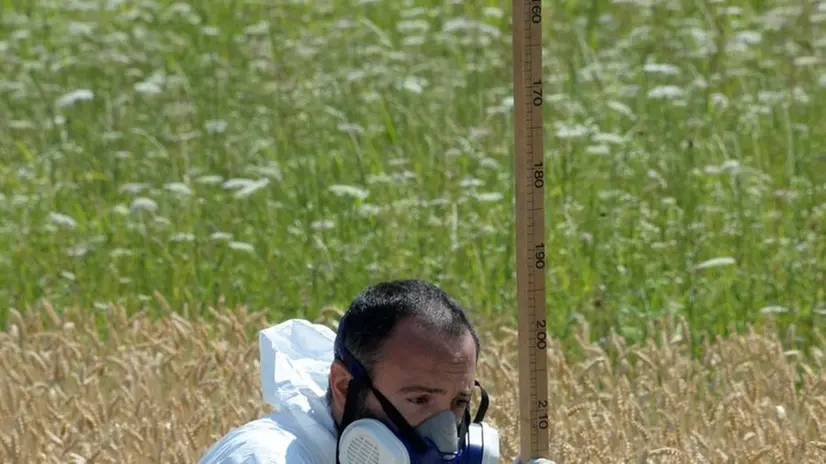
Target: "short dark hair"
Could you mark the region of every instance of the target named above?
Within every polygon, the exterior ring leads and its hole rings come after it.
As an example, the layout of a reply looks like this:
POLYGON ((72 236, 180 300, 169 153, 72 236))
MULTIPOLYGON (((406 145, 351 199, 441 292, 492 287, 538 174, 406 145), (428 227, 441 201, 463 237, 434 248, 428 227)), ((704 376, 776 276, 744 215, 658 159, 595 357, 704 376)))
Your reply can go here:
MULTIPOLYGON (((434 284, 419 279, 407 279, 382 282, 369 287, 356 296, 339 322, 339 327, 345 326, 347 330, 339 330, 337 334, 349 352, 363 364, 368 374, 372 378, 376 364, 379 360, 382 347, 396 325, 403 320, 413 317, 427 328, 439 334, 453 337, 457 337, 469 332, 474 340, 477 361, 480 353, 480 343, 479 338, 463 307, 454 299, 434 284)), ((328 386, 326 397, 328 403, 332 403, 332 389, 328 386)))

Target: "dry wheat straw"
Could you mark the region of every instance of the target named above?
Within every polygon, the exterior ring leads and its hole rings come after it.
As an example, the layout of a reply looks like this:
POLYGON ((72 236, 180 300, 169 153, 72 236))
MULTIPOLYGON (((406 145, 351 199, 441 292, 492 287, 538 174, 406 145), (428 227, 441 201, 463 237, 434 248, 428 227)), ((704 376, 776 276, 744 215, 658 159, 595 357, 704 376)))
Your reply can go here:
MULTIPOLYGON (((213 321, 209 323, 186 316, 201 313, 200 308, 159 319, 149 318, 147 309, 128 316, 122 307, 111 305, 107 310, 109 339, 98 338, 89 311, 70 310, 60 313, 46 303, 41 311, 10 311, 6 331, 0 335, 0 368, 5 373, 0 387, 0 415, 13 419, 0 422, 0 461, 4 463, 85 462, 107 463, 194 462, 211 443, 234 427, 271 411, 261 400, 258 378, 256 331, 275 323, 243 307, 231 310, 221 305, 206 309, 213 321)), ((826 377, 822 372, 823 348, 812 348, 811 353, 785 352, 778 338, 754 331, 703 345, 705 354, 700 360, 689 357, 691 336, 683 319, 671 318, 651 326, 654 336, 643 345, 631 346, 613 331, 603 347, 593 343, 586 323, 576 335, 587 358, 572 362, 556 340, 549 343, 548 360, 551 407, 551 458, 558 463, 826 463, 823 419, 826 414, 826 377)), ((501 324, 491 323, 479 328, 485 347, 478 370, 493 399, 488 419, 501 430, 503 463, 518 453, 515 332, 501 324)), ((341 311, 324 307, 318 320, 335 329, 341 311)), ((156 292, 154 301, 169 310, 168 302, 156 292)))

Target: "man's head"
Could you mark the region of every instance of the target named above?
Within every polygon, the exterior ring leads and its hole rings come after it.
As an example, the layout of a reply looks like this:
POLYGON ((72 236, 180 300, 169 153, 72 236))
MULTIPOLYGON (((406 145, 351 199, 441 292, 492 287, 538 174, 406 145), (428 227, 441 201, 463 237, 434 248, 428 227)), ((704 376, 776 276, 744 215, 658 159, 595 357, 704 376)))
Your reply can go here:
MULTIPOLYGON (((476 375, 476 364, 479 354, 479 340, 462 307, 442 290, 432 284, 418 280, 402 280, 381 283, 366 289, 355 298, 340 322, 345 329, 338 334, 347 350, 363 364, 376 389, 383 394, 413 427, 441 411, 452 410, 459 420, 469 402, 476 375)), ((331 365, 327 396, 336 422, 340 423, 344 411, 351 374, 339 359, 331 365)), ((383 419, 387 417, 374 394, 366 388, 359 399, 356 418, 369 417, 383 419)))

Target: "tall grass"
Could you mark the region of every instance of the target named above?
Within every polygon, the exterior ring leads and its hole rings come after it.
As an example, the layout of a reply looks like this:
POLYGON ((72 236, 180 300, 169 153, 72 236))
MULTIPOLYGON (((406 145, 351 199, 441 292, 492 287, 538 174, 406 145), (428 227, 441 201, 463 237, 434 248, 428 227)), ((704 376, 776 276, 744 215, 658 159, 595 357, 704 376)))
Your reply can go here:
MULTIPOLYGON (((414 275, 436 281, 482 316, 500 314, 515 316, 509 5, 502 1, 464 2, 427 0, 171 2, 167 0, 3 2, 0 27, 0 250, 0 319, 10 307, 37 306, 44 297, 56 305, 104 309, 110 301, 134 310, 153 303, 150 295, 157 290, 175 307, 217 302, 268 310, 273 317, 314 317, 325 304, 343 305, 370 281, 414 275)), ((826 3, 811 1, 557 1, 548 1, 544 9, 547 176, 548 307, 552 335, 565 338, 576 321, 587 318, 596 337, 617 326, 630 341, 644 340, 648 320, 671 312, 684 315, 698 339, 776 313, 784 329, 795 327, 795 341, 808 342, 811 327, 826 321, 826 123, 826 75, 824 65, 826 3)))

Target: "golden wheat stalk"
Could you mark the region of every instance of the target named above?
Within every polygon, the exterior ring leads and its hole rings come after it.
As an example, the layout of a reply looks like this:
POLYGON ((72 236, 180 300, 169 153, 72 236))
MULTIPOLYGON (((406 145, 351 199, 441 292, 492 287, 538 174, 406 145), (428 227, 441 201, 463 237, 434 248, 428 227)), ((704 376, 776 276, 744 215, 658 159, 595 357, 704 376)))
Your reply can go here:
MULTIPOLYGON (((45 318, 32 311, 10 311, 6 332, 0 335, 0 367, 3 371, 0 414, 14 419, 0 426, 0 462, 70 462, 94 459, 97 463, 194 462, 213 441, 236 426, 271 411, 260 399, 255 332, 270 325, 265 314, 244 309, 208 308, 212 322, 175 313, 160 294, 154 300, 171 315, 153 321, 145 311, 128 316, 122 306, 110 306, 108 329, 112 335, 105 342, 98 337, 90 311, 69 308, 59 312, 46 302, 43 306, 45 318)), ((593 345, 587 324, 576 331, 585 359, 569 360, 559 342, 549 344, 548 365, 553 421, 551 427, 551 458, 559 464, 613 462, 761 462, 826 463, 823 419, 826 414, 826 378, 822 371, 824 354, 816 348, 807 353, 783 351, 781 342, 769 331, 748 333, 706 343, 702 359, 692 359, 687 322, 673 317, 652 326, 656 333, 647 346, 631 346, 613 331, 604 346, 593 345)), ((515 332, 494 322, 479 330, 483 340, 479 374, 493 401, 487 417, 501 431, 503 462, 512 459, 518 451, 515 332)), ((334 329, 342 313, 338 308, 323 308, 317 321, 334 329)))

